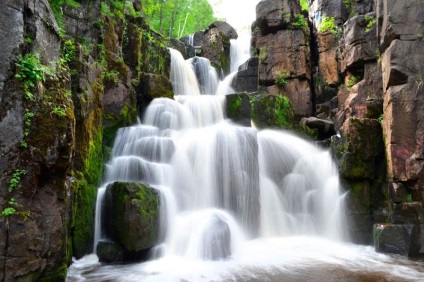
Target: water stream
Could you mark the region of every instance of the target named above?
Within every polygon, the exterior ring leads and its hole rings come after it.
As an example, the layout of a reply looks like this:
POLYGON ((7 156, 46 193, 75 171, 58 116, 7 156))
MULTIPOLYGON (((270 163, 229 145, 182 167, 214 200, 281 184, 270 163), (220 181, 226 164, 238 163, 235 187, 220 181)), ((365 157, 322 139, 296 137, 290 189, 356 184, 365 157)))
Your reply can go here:
POLYGON ((103 184, 98 191, 95 241, 106 239, 101 227, 102 218, 101 203, 107 185, 116 181, 148 183, 160 192, 161 214, 161 242, 152 252, 148 262, 122 265, 100 265, 96 255, 89 255, 74 263, 69 269, 67 281, 417 281, 424 278, 424 266, 401 257, 378 254, 370 247, 351 244, 346 232, 343 202, 346 194, 339 183, 337 170, 329 153, 287 132, 270 130, 259 131, 231 123, 226 117, 224 111, 226 90, 221 92, 216 74, 206 59, 200 58, 185 61, 177 51, 170 50, 172 58, 171 77, 176 95, 174 100, 163 98, 155 99, 148 107, 141 123, 118 130, 111 159, 107 165, 103 184))

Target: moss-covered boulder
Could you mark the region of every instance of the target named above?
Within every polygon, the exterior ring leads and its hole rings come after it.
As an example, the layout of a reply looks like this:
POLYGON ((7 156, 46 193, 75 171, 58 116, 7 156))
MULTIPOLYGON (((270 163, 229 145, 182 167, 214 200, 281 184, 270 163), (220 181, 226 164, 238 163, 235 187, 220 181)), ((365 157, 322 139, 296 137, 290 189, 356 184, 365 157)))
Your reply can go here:
POLYGON ((168 98, 173 99, 174 96, 172 84, 169 79, 162 75, 158 75, 149 73, 150 74, 144 74, 141 79, 140 83, 137 89, 137 97, 138 101, 142 101, 145 105, 155 98, 165 97, 168 98))
POLYGON ((114 242, 106 241, 100 241, 97 245, 96 253, 99 258, 99 261, 109 263, 122 262, 124 259, 124 251, 122 247, 118 244, 114 242))
POLYGON ((159 194, 157 190, 143 183, 124 183, 116 182, 110 185, 106 189, 112 189, 112 197, 113 221, 117 234, 117 240, 126 250, 135 252, 148 249, 154 246, 158 239, 159 223, 159 211, 160 207, 159 200, 159 194))
POLYGON ((227 117, 234 122, 244 126, 250 126, 251 122, 251 107, 249 94, 241 93, 239 94, 231 94, 225 96, 226 100, 226 109, 225 107, 227 117))
POLYGON ((288 128, 289 124, 293 121, 294 117, 293 111, 290 100, 286 96, 282 95, 260 94, 262 95, 256 95, 251 97, 252 113, 252 119, 257 127, 260 128, 271 127, 288 128))

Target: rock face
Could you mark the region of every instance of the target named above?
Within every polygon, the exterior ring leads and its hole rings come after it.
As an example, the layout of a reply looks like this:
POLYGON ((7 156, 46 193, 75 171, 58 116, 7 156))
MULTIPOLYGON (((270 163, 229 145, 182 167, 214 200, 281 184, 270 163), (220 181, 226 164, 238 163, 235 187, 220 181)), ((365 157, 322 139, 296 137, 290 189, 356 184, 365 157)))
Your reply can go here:
POLYGON ((166 80, 169 75, 169 54, 165 46, 165 40, 151 31, 141 20, 126 16, 123 10, 103 20, 101 25, 94 25, 100 18, 100 1, 78 1, 80 7, 69 7, 56 1, 33 0, 29 1, 6 1, 0 8, 2 26, 0 30, 1 45, 0 58, 0 150, 0 205, 2 213, 0 220, 0 281, 63 281, 72 256, 80 257, 93 251, 94 209, 97 189, 102 174, 104 149, 112 144, 116 129, 135 122, 137 105, 141 106, 144 101, 137 101, 136 88, 142 73, 156 75, 166 80), (38 72, 40 79, 22 75, 27 71, 38 72), (123 55, 122 50, 138 60, 126 60, 128 55, 123 55), (59 24, 66 36, 59 36, 59 24), (141 41, 141 34, 148 38, 141 41), (132 43, 131 48, 122 45, 132 43))
POLYGON ((209 27, 204 33, 202 49, 202 56, 209 59, 213 67, 215 67, 218 71, 218 73, 222 73, 224 76, 230 73, 230 39, 236 39, 238 36, 235 30, 228 24, 224 22, 215 22, 209 26, 209 27))
POLYGON ((252 27, 253 33, 253 42, 259 61, 259 90, 274 94, 285 94, 292 102, 295 114, 299 116, 310 116, 313 110, 312 99, 312 91, 310 87, 311 71, 310 67, 309 38, 308 25, 301 12, 299 4, 294 1, 274 1, 266 0, 260 2, 257 7, 257 17, 255 22, 252 27))
POLYGON ((419 228, 415 225, 404 225, 396 224, 398 225, 386 224, 376 224, 374 227, 374 243, 376 251, 387 253, 397 254, 402 255, 408 255, 413 256, 418 254, 419 246, 414 245, 418 240, 419 232, 419 228))
POLYGON ((233 79, 232 85, 233 89, 237 92, 256 92, 258 87, 258 58, 254 57, 249 60, 239 67, 239 71, 236 74, 233 79))

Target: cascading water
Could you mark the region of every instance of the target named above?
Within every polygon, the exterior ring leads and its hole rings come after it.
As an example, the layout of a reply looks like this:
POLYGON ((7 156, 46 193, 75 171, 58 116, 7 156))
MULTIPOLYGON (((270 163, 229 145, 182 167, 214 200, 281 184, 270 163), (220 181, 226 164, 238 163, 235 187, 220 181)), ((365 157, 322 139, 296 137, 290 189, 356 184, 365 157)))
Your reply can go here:
POLYGON ((161 214, 159 245, 152 250, 150 262, 127 265, 94 266, 88 270, 84 267, 91 256, 75 263, 69 272, 68 281, 82 280, 89 281, 290 281, 327 281, 358 280, 370 278, 388 280, 422 278, 423 266, 397 258, 375 253, 371 247, 346 244, 345 223, 343 208, 344 194, 339 184, 337 170, 328 153, 286 132, 267 130, 258 132, 254 129, 235 125, 226 119, 224 112, 225 95, 203 95, 192 67, 177 51, 171 49, 172 63, 171 77, 176 95, 174 100, 163 98, 153 100, 147 109, 142 123, 118 130, 110 162, 107 166, 103 185, 99 188, 96 212, 96 243, 105 237, 100 224, 107 220, 101 210, 106 187, 115 181, 142 182, 149 184, 160 192, 161 214), (400 263, 409 265, 402 267, 392 267, 400 263))

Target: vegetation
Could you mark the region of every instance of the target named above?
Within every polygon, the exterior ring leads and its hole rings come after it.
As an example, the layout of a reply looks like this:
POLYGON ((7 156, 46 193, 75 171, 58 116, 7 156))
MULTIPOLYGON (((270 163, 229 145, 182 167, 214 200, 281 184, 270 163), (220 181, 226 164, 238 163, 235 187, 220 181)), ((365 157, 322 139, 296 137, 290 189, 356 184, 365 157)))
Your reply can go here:
POLYGON ((374 25, 375 25, 376 21, 375 17, 366 15, 365 14, 364 18, 366 25, 365 31, 368 32, 369 32, 374 25))
POLYGON ((295 19, 291 24, 291 28, 296 29, 308 30, 307 29, 308 27, 308 23, 304 18, 302 14, 297 14, 295 15, 295 19))
POLYGON ((323 16, 322 19, 321 23, 318 26, 318 31, 323 33, 328 32, 332 33, 334 35, 339 35, 341 31, 341 30, 337 25, 335 22, 335 18, 333 17, 323 16))
POLYGON ((153 30, 162 34, 168 38, 179 38, 185 35, 201 30, 205 29, 213 22, 217 19, 214 17, 212 8, 207 0, 142 0, 143 9, 145 16, 153 30))
POLYGON ((300 4, 302 9, 303 10, 307 11, 309 8, 308 0, 300 0, 300 4))
POLYGON ((280 87, 282 87, 286 85, 288 81, 287 82, 287 78, 289 78, 290 74, 289 72, 285 72, 277 71, 274 73, 275 79, 275 84, 279 86, 280 87))
POLYGON ((49 0, 49 2, 55 17, 57 23, 62 32, 63 32, 64 25, 63 20, 63 16, 62 7, 65 5, 67 5, 71 7, 78 7, 81 5, 75 0, 49 0))

